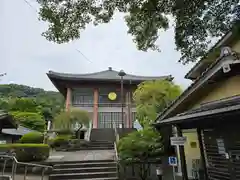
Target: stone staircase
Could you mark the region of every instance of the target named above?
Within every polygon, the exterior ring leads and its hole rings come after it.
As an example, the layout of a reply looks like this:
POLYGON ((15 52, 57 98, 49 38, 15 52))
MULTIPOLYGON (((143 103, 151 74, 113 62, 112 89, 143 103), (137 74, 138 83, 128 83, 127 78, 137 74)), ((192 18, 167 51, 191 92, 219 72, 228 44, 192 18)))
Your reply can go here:
POLYGON ((112 142, 104 141, 91 141, 89 142, 83 146, 77 147, 69 147, 65 150, 68 151, 72 151, 87 150, 91 151, 92 150, 113 150, 114 148, 114 144, 112 142))
POLYGON ((54 168, 51 175, 49 176, 49 180, 118 180, 117 173, 117 165, 115 161, 113 160, 88 160, 88 161, 68 162, 61 163, 57 164, 54 165, 54 168))

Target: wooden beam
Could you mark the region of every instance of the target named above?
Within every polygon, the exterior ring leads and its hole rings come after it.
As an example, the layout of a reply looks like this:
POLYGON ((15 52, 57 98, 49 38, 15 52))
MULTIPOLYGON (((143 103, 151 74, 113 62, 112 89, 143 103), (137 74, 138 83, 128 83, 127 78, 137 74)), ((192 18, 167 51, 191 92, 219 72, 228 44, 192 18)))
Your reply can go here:
POLYGON ((198 128, 197 127, 197 132, 199 144, 201 159, 201 165, 203 169, 204 173, 204 180, 208 180, 208 176, 207 172, 206 161, 204 152, 203 143, 202 133, 202 129, 198 128))
POLYGON ((93 128, 98 128, 98 103, 99 95, 99 91, 96 87, 94 90, 94 100, 93 115, 93 128))
MULTIPOLYGON (((185 155, 184 146, 179 146, 179 152, 181 164, 182 178, 184 180, 188 180, 188 175, 187 170, 186 159, 185 155)), ((176 126, 177 134, 178 137, 182 137, 182 131, 179 126, 176 126)))

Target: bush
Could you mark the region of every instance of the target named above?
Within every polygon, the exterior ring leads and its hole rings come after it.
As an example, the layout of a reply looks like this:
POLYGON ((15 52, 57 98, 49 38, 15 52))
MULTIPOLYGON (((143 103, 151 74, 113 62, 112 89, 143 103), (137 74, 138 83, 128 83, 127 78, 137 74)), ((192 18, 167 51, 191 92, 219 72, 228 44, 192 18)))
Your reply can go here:
POLYGON ((12 151, 16 153, 16 157, 18 161, 26 162, 37 161, 41 161, 46 160, 49 156, 50 149, 48 145, 46 144, 0 144, 0 150, 1 152, 12 151))
POLYGON ((79 147, 85 147, 89 145, 89 142, 85 140, 79 139, 73 139, 69 140, 69 141, 72 147, 78 148, 79 147))
POLYGON ((71 140, 71 136, 67 135, 60 135, 58 136, 52 140, 51 144, 49 145, 53 148, 65 146, 67 146, 69 143, 70 138, 71 140))
POLYGON ((44 137, 44 135, 42 133, 38 132, 31 132, 29 133, 28 133, 22 136, 20 140, 20 143, 37 143, 35 144, 39 143, 43 143, 44 137))

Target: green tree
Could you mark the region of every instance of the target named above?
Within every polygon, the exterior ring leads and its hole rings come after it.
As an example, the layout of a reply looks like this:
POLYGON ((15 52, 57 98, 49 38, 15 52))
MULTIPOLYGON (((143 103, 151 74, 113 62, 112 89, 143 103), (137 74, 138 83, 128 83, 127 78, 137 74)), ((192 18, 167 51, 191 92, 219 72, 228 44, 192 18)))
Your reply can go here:
POLYGON ((16 111, 33 112, 37 112, 44 115, 45 118, 48 112, 48 115, 52 114, 52 116, 53 116, 58 113, 63 109, 64 105, 64 99, 62 95, 58 92, 50 91, 46 91, 42 89, 38 88, 35 88, 23 85, 13 84, 2 84, 4 85, 0 85, 0 109, 4 109, 10 111, 16 111))
POLYGON ((54 128, 60 130, 73 130, 74 127, 77 122, 80 126, 79 128, 83 127, 81 126, 83 125, 87 127, 89 126, 90 119, 89 114, 88 112, 83 110, 77 109, 72 109, 69 111, 63 111, 61 112, 54 118, 53 123, 54 128))
POLYGON ((34 99, 30 98, 15 98, 10 100, 9 101, 9 110, 12 111, 31 112, 38 112, 40 107, 39 106, 34 99))
POLYGON ((44 119, 40 114, 32 112, 22 112, 16 111, 11 113, 15 119, 16 119, 19 124, 27 128, 41 132, 43 132, 44 131, 46 127, 46 123, 44 119))
POLYGON ((181 94, 181 90, 179 86, 174 84, 173 82, 165 80, 157 80, 153 81, 146 81, 140 84, 136 90, 133 95, 134 100, 136 104, 137 112, 137 118, 139 122, 142 126, 147 126, 152 123, 157 117, 157 116, 161 111, 181 94))
POLYGON ((145 129, 138 131, 133 132, 124 137, 120 139, 117 145, 119 156, 121 163, 127 163, 125 164, 131 163, 129 164, 136 162, 142 162, 142 164, 140 164, 141 171, 140 172, 140 176, 142 180, 146 180, 150 169, 146 162, 152 159, 160 158, 162 154, 163 155, 164 151, 164 147, 161 138, 160 134, 151 128, 145 128, 145 129))
POLYGON ((49 29, 42 34, 49 40, 59 43, 64 43, 80 37, 80 31, 86 28, 88 24, 92 22, 96 25, 102 23, 108 23, 116 12, 126 13, 125 20, 128 27, 128 33, 134 37, 133 41, 137 44, 137 48, 144 51, 151 49, 155 50, 159 48, 156 44, 159 35, 159 31, 168 29, 174 20, 175 42, 177 49, 181 51, 182 56, 180 60, 182 63, 186 63, 190 61, 195 61, 206 53, 210 42, 209 37, 219 37, 226 33, 231 28, 232 24, 238 20, 240 15, 239 8, 239 0, 105 0, 101 1, 93 0, 79 0, 71 1, 63 0, 59 1, 53 0, 37 0, 41 7, 40 10, 40 16, 43 21, 47 21, 49 24, 49 29))

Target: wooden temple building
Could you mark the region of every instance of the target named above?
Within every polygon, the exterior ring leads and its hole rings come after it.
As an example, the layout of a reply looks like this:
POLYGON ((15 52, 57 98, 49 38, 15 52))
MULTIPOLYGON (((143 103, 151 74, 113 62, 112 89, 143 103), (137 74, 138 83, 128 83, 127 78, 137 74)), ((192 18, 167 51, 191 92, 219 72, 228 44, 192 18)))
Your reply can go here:
POLYGON ((239 26, 228 33, 211 49, 207 55, 194 66, 185 77, 194 81, 173 103, 160 114, 155 125, 157 129, 169 128, 173 130, 170 136, 187 137, 184 146, 176 146, 176 153, 178 160, 177 175, 181 177, 185 180, 192 179, 217 180, 240 180, 240 123, 239 119, 240 115, 240 51, 239 26), (218 50, 220 50, 216 57, 218 50))
POLYGON ((67 110, 72 107, 81 109, 85 110, 89 112, 92 120, 92 124, 93 128, 113 128, 113 123, 118 127, 116 128, 121 128, 122 122, 122 105, 123 107, 123 122, 124 128, 132 128, 134 122, 136 118, 136 107, 134 103, 132 98, 132 94, 137 87, 137 85, 144 81, 150 80, 154 80, 163 79, 172 80, 172 76, 163 76, 151 77, 141 76, 126 74, 122 77, 122 82, 118 72, 109 67, 108 70, 103 71, 94 73, 86 74, 73 74, 61 73, 50 71, 47 74, 49 78, 62 95, 66 98, 66 108, 67 110), (123 86, 123 104, 121 97, 121 81, 123 86))

